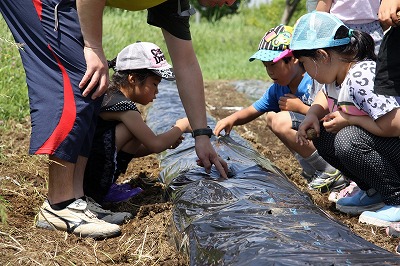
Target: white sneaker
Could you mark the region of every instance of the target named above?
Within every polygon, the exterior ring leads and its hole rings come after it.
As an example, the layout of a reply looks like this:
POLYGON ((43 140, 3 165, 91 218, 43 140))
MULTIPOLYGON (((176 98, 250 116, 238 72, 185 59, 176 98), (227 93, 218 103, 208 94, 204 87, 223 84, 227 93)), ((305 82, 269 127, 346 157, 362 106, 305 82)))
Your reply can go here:
POLYGON ((99 220, 87 207, 87 203, 81 199, 77 199, 63 210, 56 210, 52 209, 47 199, 45 200, 39 211, 38 217, 35 225, 39 228, 54 230, 59 230, 74 234, 81 237, 104 238, 108 238, 118 236, 122 233, 119 226, 114 224, 108 223, 102 220, 99 220))
POLYGON ((129 220, 133 218, 132 214, 128 212, 111 212, 113 211, 103 209, 100 204, 96 203, 93 199, 87 196, 86 195, 86 199, 87 207, 97 218, 106 222, 119 225, 129 221, 129 220))
POLYGON ((343 176, 339 170, 337 170, 333 173, 330 173, 318 171, 316 171, 312 178, 311 182, 308 185, 310 189, 314 190, 318 190, 323 193, 330 191, 338 191, 346 187, 349 183, 348 179, 343 176))

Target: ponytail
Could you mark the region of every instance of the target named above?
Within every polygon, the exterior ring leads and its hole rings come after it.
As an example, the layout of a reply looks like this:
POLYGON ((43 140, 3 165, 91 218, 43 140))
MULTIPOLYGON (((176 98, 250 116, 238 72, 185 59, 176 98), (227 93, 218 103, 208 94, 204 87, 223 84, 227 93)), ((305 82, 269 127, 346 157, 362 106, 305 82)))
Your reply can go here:
POLYGON ((117 58, 115 58, 111 60, 106 61, 108 62, 108 68, 111 68, 115 71, 116 62, 117 58))
POLYGON ((373 38, 368 33, 356 30, 349 29, 345 26, 341 26, 337 31, 334 38, 336 39, 343 38, 347 36, 350 37, 350 43, 345 45, 330 48, 338 53, 343 54, 354 62, 365 60, 371 60, 376 61, 376 56, 374 50, 375 50, 375 46, 373 38))
MULTIPOLYGON (((109 85, 108 89, 112 91, 114 91, 118 90, 122 87, 126 87, 129 86, 129 75, 134 75, 136 80, 139 84, 143 83, 149 76, 157 76, 156 74, 149 69, 136 69, 134 70, 129 70, 115 71, 112 76, 109 85)), ((110 66, 110 63, 114 60, 112 60, 108 62, 110 66)))

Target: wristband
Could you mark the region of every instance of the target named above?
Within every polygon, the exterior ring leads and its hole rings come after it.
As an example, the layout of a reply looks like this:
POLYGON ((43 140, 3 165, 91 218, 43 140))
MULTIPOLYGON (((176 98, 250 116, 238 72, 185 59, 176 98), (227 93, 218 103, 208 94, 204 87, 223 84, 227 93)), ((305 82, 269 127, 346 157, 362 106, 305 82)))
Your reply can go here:
POLYGON ((208 125, 207 128, 196 129, 192 131, 192 137, 194 138, 201 135, 207 135, 210 139, 213 134, 213 131, 212 130, 208 125))

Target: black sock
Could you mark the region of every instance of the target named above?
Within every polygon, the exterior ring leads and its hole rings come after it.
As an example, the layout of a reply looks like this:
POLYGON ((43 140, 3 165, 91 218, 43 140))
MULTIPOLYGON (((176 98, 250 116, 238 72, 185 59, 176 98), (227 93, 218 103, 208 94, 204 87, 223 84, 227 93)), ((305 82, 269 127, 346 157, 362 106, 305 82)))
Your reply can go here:
POLYGON ((116 160, 117 161, 115 174, 113 178, 114 178, 113 181, 114 183, 118 178, 121 173, 125 173, 128 167, 128 165, 134 157, 134 155, 123 151, 122 150, 118 152, 116 160))
POLYGON ((51 208, 55 210, 60 210, 65 209, 65 208, 76 200, 74 197, 73 199, 72 199, 65 201, 55 204, 50 204, 51 208))

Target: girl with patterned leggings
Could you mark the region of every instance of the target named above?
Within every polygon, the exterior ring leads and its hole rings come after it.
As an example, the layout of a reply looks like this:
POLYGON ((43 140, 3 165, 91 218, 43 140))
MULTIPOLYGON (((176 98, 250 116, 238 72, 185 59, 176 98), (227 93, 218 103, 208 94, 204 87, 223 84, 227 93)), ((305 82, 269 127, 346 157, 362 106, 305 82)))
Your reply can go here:
POLYGON ((313 143, 322 157, 349 178, 357 183, 361 190, 353 196, 339 199, 336 204, 337 209, 343 212, 351 214, 360 214, 359 222, 382 226, 388 226, 391 222, 400 221, 400 168, 399 164, 400 152, 400 112, 398 98, 391 96, 378 95, 374 93, 375 64, 374 44, 373 39, 367 33, 351 30, 332 14, 321 12, 312 12, 301 17, 295 27, 291 44, 291 48, 294 54, 304 66, 309 75, 325 86, 316 97, 297 133, 297 141, 301 144, 308 143, 306 130, 313 128, 317 133, 317 138, 313 139, 313 143))

